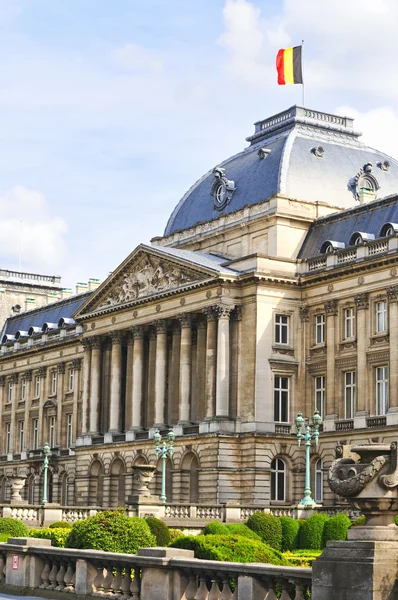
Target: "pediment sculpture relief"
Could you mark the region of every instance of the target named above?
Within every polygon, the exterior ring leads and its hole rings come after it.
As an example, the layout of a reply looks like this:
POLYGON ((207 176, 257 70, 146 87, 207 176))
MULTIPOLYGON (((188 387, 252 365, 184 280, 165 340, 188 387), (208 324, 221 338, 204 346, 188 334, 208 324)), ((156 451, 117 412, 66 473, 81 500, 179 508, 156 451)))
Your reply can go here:
POLYGON ((202 280, 206 278, 206 275, 201 275, 194 271, 155 256, 144 254, 139 257, 126 271, 122 273, 107 296, 101 302, 100 308, 121 304, 154 294, 163 291, 176 289, 185 284, 202 280))

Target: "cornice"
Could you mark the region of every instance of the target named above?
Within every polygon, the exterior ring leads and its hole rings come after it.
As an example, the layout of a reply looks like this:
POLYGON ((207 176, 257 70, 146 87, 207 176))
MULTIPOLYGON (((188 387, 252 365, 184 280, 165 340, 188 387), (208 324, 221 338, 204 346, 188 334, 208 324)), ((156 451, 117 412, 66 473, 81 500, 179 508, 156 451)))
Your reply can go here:
POLYGON ((52 351, 58 347, 65 348, 65 346, 69 346, 77 344, 81 344, 81 334, 76 334, 76 336, 70 336, 47 341, 37 345, 19 349, 12 352, 0 355, 0 363, 6 362, 28 357, 48 351, 52 351))

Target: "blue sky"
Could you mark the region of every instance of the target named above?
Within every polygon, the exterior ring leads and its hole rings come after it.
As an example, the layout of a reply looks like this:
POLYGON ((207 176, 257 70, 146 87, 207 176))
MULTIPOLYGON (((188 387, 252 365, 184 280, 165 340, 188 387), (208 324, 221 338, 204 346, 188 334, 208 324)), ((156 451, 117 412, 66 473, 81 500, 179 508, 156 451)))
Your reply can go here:
POLYGON ((398 157, 398 80, 394 61, 398 3, 394 0, 334 0, 195 0, 0 0, 0 205, 3 223, 0 247, 3 268, 17 268, 21 233, 21 269, 61 275, 65 286, 94 277, 105 278, 137 244, 162 233, 169 215, 185 191, 206 171, 247 145, 244 138, 253 132, 253 122, 301 101, 301 86, 277 86, 274 66, 277 49, 305 41, 306 106, 353 115, 367 142, 398 157))

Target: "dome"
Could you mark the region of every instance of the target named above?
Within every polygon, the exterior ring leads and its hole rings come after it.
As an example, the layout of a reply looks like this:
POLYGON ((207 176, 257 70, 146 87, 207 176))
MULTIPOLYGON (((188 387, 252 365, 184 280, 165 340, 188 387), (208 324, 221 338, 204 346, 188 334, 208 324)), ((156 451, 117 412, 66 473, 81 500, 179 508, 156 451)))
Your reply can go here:
POLYGON ((183 197, 174 210, 167 224, 164 235, 166 236, 236 211, 246 206, 260 203, 278 194, 306 202, 321 202, 340 208, 348 208, 360 203, 390 195, 398 190, 398 162, 381 152, 367 146, 360 141, 360 133, 353 129, 353 119, 293 106, 285 111, 255 124, 255 133, 246 140, 250 143, 248 148, 222 162, 196 182, 183 197))

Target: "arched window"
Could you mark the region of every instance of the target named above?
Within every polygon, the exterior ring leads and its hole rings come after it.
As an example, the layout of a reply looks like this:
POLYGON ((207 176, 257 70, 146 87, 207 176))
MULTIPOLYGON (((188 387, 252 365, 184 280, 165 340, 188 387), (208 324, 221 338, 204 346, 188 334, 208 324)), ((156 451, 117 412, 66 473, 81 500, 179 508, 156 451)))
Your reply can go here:
POLYGON ((323 502, 323 463, 322 459, 318 459, 315 464, 315 501, 319 503, 323 502))
POLYGON ((280 458, 275 458, 271 463, 271 501, 285 501, 286 497, 286 465, 284 461, 280 458))
POLYGON ((89 506, 102 506, 103 500, 103 480, 104 472, 103 465, 96 459, 91 466, 89 477, 88 496, 88 502, 89 506))
POLYGON ((199 463, 195 454, 191 452, 184 457, 181 468, 182 490, 181 500, 184 502, 197 503, 199 498, 199 463))
POLYGON ((108 503, 110 507, 115 507, 122 506, 126 503, 125 494, 125 465, 121 459, 117 459, 113 461, 111 466, 110 479, 110 495, 108 503))

